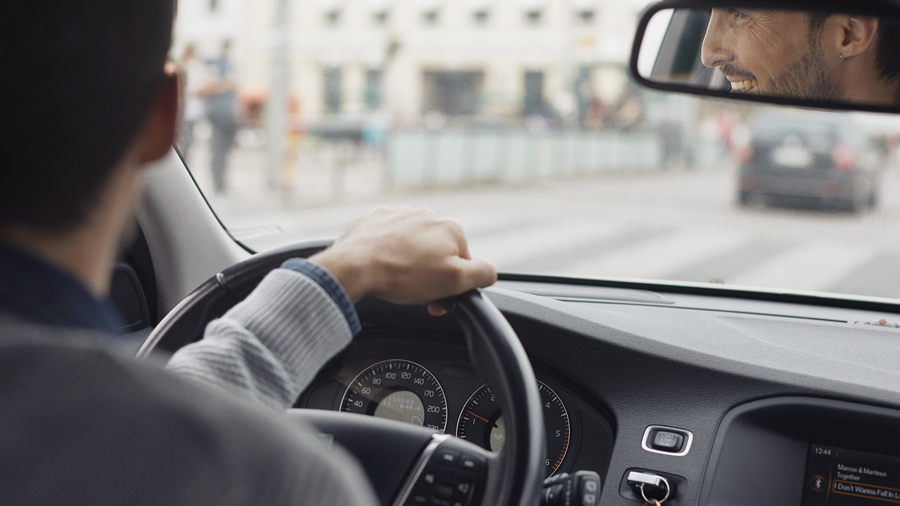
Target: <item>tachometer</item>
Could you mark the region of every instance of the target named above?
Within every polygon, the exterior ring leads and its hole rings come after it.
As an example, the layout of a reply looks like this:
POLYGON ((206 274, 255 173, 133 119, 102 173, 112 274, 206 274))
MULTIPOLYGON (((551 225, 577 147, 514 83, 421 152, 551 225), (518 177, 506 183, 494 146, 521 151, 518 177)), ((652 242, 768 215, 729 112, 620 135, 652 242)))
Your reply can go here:
MULTIPOLYGON (((474 392, 463 408, 457 427, 457 436, 470 441, 486 449, 496 452, 501 450, 505 444, 506 434, 505 424, 499 404, 486 384, 474 392)), ((565 406, 556 393, 544 383, 538 381, 539 392, 543 409, 547 443, 547 458, 545 462, 547 476, 552 475, 563 462, 568 448, 570 427, 568 414, 565 406)))
POLYGON ((377 363, 365 369, 352 380, 345 393, 341 405, 341 411, 365 414, 427 427, 443 433, 446 429, 447 417, 447 405, 443 389, 433 374, 421 365, 407 360, 396 359, 377 363))

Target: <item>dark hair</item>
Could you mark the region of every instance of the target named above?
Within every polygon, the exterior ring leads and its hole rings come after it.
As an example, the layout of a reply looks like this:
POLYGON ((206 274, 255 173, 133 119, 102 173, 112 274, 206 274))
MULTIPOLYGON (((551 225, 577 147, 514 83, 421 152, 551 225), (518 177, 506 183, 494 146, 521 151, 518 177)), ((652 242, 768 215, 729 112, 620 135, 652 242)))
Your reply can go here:
POLYGON ((143 124, 158 90, 171 37, 175 0, 5 0, 0 25, 0 39, 4 48, 0 63, 3 69, 4 133, 1 139, 3 174, 0 184, 0 226, 15 224, 55 231, 67 230, 83 222, 116 164, 143 124))
POLYGON ((879 25, 876 60, 883 78, 890 80, 900 76, 900 20, 893 18, 880 18, 879 25))
MULTIPOLYGON (((900 77, 900 20, 893 18, 879 18, 879 26, 875 41, 876 61, 882 78, 890 80, 900 77)), ((828 15, 823 13, 809 13, 809 28, 811 40, 819 34, 823 28, 828 15)))

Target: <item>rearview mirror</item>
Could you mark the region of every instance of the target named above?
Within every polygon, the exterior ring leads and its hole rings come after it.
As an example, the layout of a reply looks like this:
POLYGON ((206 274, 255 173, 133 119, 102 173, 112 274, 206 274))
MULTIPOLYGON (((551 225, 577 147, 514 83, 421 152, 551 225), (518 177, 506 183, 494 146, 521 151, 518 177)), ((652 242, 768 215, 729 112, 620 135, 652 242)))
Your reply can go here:
POLYGON ((890 17, 818 11, 744 8, 725 6, 709 8, 673 7, 668 2, 651 6, 644 14, 638 27, 630 65, 633 77, 640 83, 652 88, 755 101, 829 108, 900 112, 900 19, 890 17))

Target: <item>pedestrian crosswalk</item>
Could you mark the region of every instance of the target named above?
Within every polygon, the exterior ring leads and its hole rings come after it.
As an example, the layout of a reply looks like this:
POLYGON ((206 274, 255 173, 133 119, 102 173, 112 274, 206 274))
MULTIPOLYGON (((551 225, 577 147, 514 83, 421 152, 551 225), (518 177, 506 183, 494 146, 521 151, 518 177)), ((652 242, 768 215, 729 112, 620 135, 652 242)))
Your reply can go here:
POLYGON ((708 259, 737 249, 752 240, 748 234, 732 230, 719 230, 686 228, 658 236, 654 239, 641 242, 565 266, 560 269, 560 274, 594 277, 609 276, 611 272, 620 277, 657 279, 664 278, 687 265, 702 262, 708 259))
POLYGON ((599 223, 586 220, 575 220, 566 224, 541 223, 506 229, 489 235, 473 227, 470 249, 475 255, 490 259, 501 272, 514 272, 594 278, 606 277, 699 282, 722 282, 726 284, 765 288, 827 292, 836 290, 856 295, 900 298, 900 249, 877 241, 802 238, 774 241, 759 233, 731 228, 687 227, 673 230, 647 229, 637 233, 626 225, 615 223, 599 223), (728 262, 736 258, 742 263, 728 262))
POLYGON ((623 226, 610 223, 592 223, 586 220, 577 219, 564 223, 554 222, 540 223, 523 230, 508 229, 489 236, 475 232, 469 239, 471 254, 489 259, 500 269, 507 267, 514 270, 517 265, 542 259, 548 267, 546 274, 556 274, 551 266, 562 244, 568 249, 576 249, 623 233, 623 226))
MULTIPOLYGON (((731 283, 771 287, 784 287, 784 282, 789 282, 792 289, 825 291, 861 265, 871 260, 878 252, 872 244, 862 243, 839 242, 835 240, 816 240, 796 245, 758 265, 749 267, 747 271, 729 280, 731 283)), ((900 286, 898 286, 896 295, 900 296, 900 286)), ((898 264, 895 269, 900 269, 898 264)))
POLYGON ((324 203, 269 198, 253 200, 237 194, 221 198, 223 222, 249 237, 259 233, 259 225, 278 224, 261 230, 277 232, 257 239, 261 249, 313 237, 336 236, 355 219, 366 214, 374 205, 429 207, 460 222, 467 235, 471 254, 492 260, 501 272, 596 278, 615 278, 720 283, 761 288, 831 292, 868 296, 900 298, 900 239, 900 206, 891 196, 900 193, 900 174, 886 174, 881 209, 856 215, 763 208, 743 208, 733 204, 733 174, 724 171, 557 183, 519 187, 473 188, 416 193, 392 193, 370 198, 355 197, 324 203), (673 190, 673 181, 682 184, 673 190))
MULTIPOLYGON (((900 298, 900 245, 876 239, 771 236, 764 231, 725 227, 631 224, 619 221, 600 221, 586 217, 563 220, 556 218, 503 218, 496 215, 480 216, 473 214, 460 219, 467 234, 472 255, 491 260, 500 272, 595 278, 617 278, 720 283, 761 288, 831 292, 880 297, 900 298)), ((296 225, 271 238, 274 244, 312 237, 335 236, 355 217, 363 215, 361 208, 314 220, 304 227, 303 220, 278 220, 296 225)))

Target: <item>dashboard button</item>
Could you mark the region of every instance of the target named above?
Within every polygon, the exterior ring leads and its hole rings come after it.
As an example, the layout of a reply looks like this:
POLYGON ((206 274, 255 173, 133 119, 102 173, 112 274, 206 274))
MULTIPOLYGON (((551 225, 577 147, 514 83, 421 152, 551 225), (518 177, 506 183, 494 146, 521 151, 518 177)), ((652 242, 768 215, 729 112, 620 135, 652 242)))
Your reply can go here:
POLYGON ((468 482, 459 482, 456 488, 458 496, 463 496, 463 497, 467 496, 472 488, 472 484, 468 482))
POLYGON ((456 465, 460 455, 460 452, 452 450, 446 449, 439 449, 435 454, 432 460, 435 462, 448 465, 456 465))
POLYGON ((464 452, 459 459, 458 466, 463 469, 471 471, 481 472, 484 468, 486 464, 486 459, 480 456, 465 454, 464 452))
POLYGON ((673 456, 683 456, 688 454, 692 445, 693 440, 693 436, 691 432, 685 429, 655 425, 646 427, 641 444, 643 449, 649 452, 673 456))
POLYGON ((442 484, 435 487, 435 496, 444 499, 449 499, 453 497, 454 491, 453 487, 446 485, 442 484))
POLYGON ((676 453, 680 451, 684 442, 684 436, 676 432, 667 430, 658 430, 652 437, 652 441, 651 445, 654 449, 676 453))
POLYGON ((564 485, 560 483, 558 483, 544 489, 544 498, 543 504, 547 506, 559 506, 561 502, 561 498, 563 493, 564 485))

